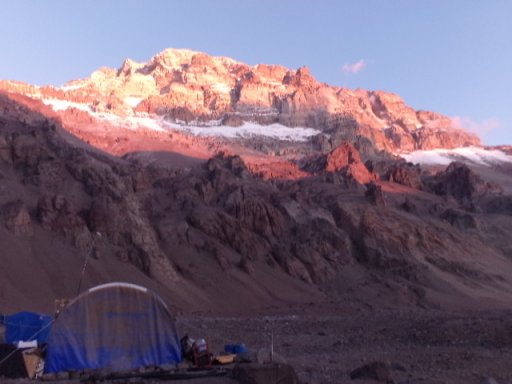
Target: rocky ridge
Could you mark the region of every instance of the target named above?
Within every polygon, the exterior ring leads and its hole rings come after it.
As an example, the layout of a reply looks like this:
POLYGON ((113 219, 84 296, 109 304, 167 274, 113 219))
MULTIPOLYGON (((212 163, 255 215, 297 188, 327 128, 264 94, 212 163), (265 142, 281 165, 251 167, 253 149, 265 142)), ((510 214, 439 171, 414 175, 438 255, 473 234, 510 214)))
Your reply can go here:
POLYGON ((481 144, 477 137, 456 127, 448 117, 433 112, 417 111, 407 105, 398 95, 380 91, 350 90, 318 82, 305 67, 293 70, 277 65, 249 65, 224 57, 213 57, 204 53, 180 49, 166 49, 145 63, 138 63, 128 59, 117 69, 102 68, 92 73, 89 78, 71 81, 62 87, 37 87, 15 82, 0 82, 0 89, 20 93, 41 99, 58 112, 76 115, 68 118, 73 123, 98 114, 110 114, 123 117, 144 116, 158 117, 183 126, 239 126, 246 122, 255 122, 265 126, 275 123, 290 127, 306 127, 318 129, 317 137, 313 139, 320 149, 332 150, 343 141, 368 140, 376 149, 391 152, 438 148, 450 148, 481 144))

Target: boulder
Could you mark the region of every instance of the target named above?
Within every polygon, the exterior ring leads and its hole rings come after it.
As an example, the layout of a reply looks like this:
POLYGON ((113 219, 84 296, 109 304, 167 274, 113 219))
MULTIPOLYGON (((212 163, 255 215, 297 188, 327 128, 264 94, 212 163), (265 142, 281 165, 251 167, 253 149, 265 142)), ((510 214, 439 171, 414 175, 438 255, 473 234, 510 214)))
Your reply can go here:
POLYGON ((350 377, 352 380, 359 379, 371 379, 376 381, 385 383, 390 384, 394 383, 391 373, 391 368, 390 364, 383 362, 379 361, 375 361, 357 368, 350 372, 350 377))

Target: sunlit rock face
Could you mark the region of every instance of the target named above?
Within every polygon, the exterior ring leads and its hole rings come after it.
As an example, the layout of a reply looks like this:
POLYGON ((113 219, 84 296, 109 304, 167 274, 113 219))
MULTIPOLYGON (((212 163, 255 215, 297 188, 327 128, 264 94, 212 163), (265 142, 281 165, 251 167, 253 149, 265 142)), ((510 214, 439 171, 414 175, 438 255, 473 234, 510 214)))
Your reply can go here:
POLYGON ((448 117, 432 112, 414 110, 397 95, 381 91, 351 90, 318 82, 306 67, 293 70, 281 66, 260 64, 252 66, 224 57, 213 57, 204 53, 181 49, 165 49, 143 64, 127 58, 118 69, 101 68, 92 73, 89 78, 71 81, 60 87, 36 87, 21 83, 7 82, 0 83, 0 89, 13 91, 42 99, 55 110, 78 109, 89 113, 112 114, 123 117, 144 115, 157 116, 170 122, 185 125, 215 125, 238 126, 249 121, 265 126, 278 123, 288 127, 315 128, 331 141, 330 151, 344 140, 354 141, 358 137, 367 138, 379 150, 410 152, 417 149, 451 148, 481 144, 477 137, 456 127, 448 117))

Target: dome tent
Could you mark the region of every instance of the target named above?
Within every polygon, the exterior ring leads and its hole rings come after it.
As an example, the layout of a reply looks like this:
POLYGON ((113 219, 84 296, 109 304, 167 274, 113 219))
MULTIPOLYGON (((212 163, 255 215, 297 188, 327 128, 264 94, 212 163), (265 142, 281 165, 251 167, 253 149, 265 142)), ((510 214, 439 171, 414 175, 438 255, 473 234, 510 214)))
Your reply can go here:
POLYGON ((55 321, 49 336, 45 372, 50 373, 65 371, 89 369, 116 372, 127 371, 150 365, 158 366, 170 363, 177 363, 181 361, 181 349, 174 319, 162 299, 150 290, 133 284, 123 283, 109 283, 89 289, 70 302, 55 321))

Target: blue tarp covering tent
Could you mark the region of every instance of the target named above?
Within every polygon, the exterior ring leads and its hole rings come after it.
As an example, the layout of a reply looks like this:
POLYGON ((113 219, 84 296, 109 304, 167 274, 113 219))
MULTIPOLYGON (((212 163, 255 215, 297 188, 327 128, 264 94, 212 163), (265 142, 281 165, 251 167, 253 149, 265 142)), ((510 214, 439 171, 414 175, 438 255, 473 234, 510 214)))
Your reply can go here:
POLYGON ((90 289, 71 301, 55 321, 48 339, 47 357, 45 367, 46 372, 54 372, 89 369, 100 369, 115 372, 127 371, 146 366, 181 362, 181 349, 174 319, 164 303, 155 293, 137 285, 122 283, 110 283, 90 289))
POLYGON ((30 341, 37 340, 38 344, 46 343, 50 331, 50 327, 53 319, 51 316, 30 312, 20 312, 15 314, 2 316, 0 320, 5 326, 5 342, 11 344, 15 344, 20 341, 30 341))

